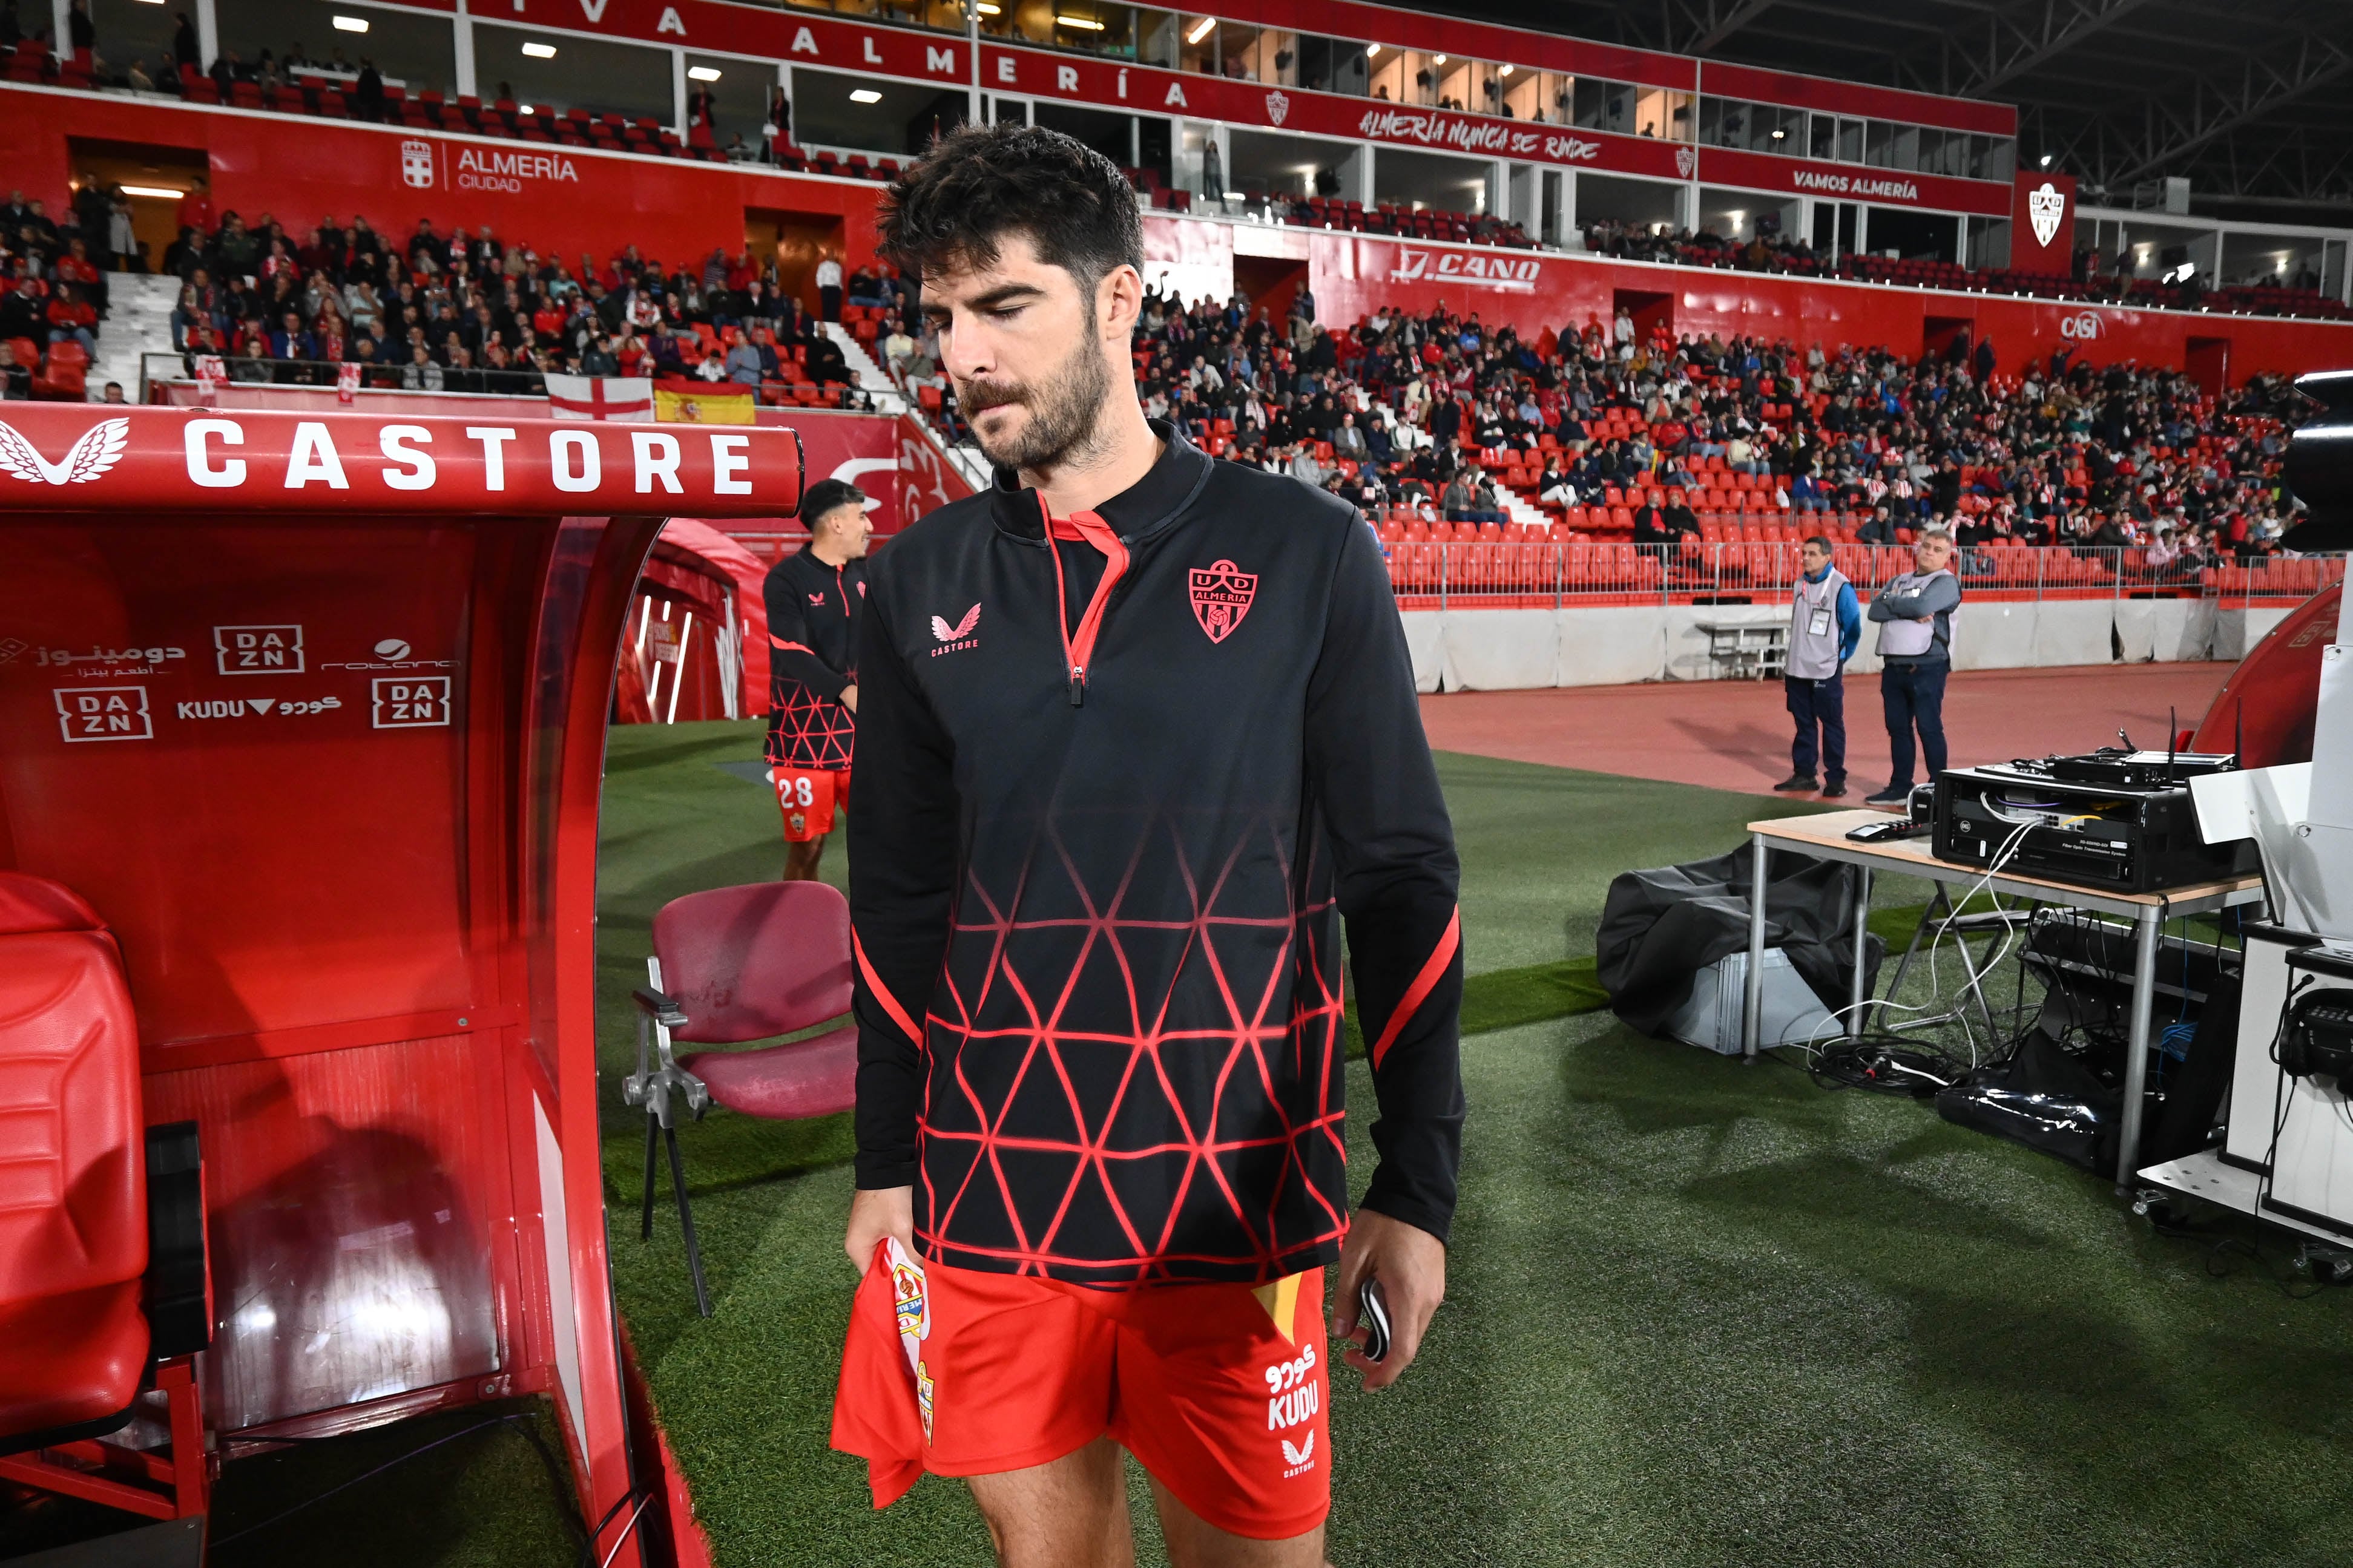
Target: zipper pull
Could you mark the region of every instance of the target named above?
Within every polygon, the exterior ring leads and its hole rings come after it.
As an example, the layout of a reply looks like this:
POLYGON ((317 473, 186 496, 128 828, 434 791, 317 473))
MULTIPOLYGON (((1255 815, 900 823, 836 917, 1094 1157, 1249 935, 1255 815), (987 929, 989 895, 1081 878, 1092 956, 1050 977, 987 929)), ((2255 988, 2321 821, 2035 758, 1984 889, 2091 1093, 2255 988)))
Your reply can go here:
POLYGON ((1073 666, 1070 672, 1069 686, 1070 704, 1074 708, 1082 706, 1085 683, 1085 672, 1082 667, 1073 666))

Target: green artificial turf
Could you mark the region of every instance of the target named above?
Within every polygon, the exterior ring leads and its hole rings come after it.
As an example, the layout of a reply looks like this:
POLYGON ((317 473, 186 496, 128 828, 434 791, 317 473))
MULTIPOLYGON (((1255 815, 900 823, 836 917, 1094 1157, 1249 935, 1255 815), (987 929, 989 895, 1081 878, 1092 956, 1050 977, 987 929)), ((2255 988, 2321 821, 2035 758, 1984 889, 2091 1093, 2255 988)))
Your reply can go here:
MULTIPOLYGON (((1449 1299, 1419 1365, 1391 1392, 1335 1391, 1333 1560, 1346 1564, 2337 1563, 2352 1487, 2353 1295, 2294 1299, 2245 1258, 2158 1236, 2121 1210, 2105 1184, 2031 1152, 1944 1124, 1922 1103, 1824 1089, 1782 1061, 1749 1066, 1637 1037, 1592 1007, 1591 937, 1608 880, 1620 869, 1717 855, 1788 802, 1451 755, 1440 760, 1464 858, 1468 1129, 1449 1299)), ((638 1124, 613 1088, 630 1054, 627 986, 639 982, 651 912, 678 892, 776 875, 782 854, 766 794, 713 764, 754 754, 755 725, 617 730, 607 791, 599 994, 617 1288, 633 1341, 722 1566, 985 1563, 987 1539, 962 1488, 930 1479, 883 1514, 868 1508, 861 1465, 826 1448, 830 1394, 855 1271, 839 1244, 851 1187, 843 1121, 780 1128, 716 1114, 683 1136, 716 1317, 696 1318, 666 1186, 651 1244, 635 1239, 638 1124)), ((1900 950, 1926 885, 1886 878, 1873 924, 1900 950)), ((1363 1116, 1349 1123, 1358 1184, 1371 1164, 1363 1116)), ((1354 1103, 1371 1103, 1362 1062, 1348 1073, 1354 1103)))

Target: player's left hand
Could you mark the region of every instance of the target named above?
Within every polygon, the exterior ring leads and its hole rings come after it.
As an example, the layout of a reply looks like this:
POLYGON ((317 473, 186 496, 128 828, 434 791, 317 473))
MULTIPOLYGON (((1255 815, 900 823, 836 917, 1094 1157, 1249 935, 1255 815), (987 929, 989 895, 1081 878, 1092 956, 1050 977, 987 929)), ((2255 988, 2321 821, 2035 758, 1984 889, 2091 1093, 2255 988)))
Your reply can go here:
POLYGON ((1340 1260, 1336 1289, 1329 1307, 1328 1341, 1332 1346, 1348 1345, 1344 1360, 1364 1373, 1364 1387, 1376 1390, 1395 1382, 1414 1359, 1426 1331, 1445 1293, 1446 1247, 1435 1236, 1407 1223, 1361 1206, 1354 1213, 1340 1260), (1380 1281, 1390 1318, 1391 1342, 1387 1356, 1379 1363, 1371 1362, 1358 1347, 1364 1336, 1356 1322, 1358 1297, 1365 1280, 1373 1277, 1380 1281))

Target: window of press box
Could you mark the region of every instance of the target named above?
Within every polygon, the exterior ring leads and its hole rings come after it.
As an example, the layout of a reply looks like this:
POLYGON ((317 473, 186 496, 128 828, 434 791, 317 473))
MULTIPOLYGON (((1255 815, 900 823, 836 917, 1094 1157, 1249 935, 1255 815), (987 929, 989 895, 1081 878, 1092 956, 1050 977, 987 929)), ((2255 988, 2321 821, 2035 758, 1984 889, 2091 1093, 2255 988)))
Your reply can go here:
POLYGON ((1135 6, 1096 3, 1092 0, 1057 0, 1048 7, 1050 31, 1044 40, 1060 48, 1131 60, 1136 58, 1138 14, 1135 6))
POLYGON ((961 0, 896 0, 887 12, 871 0, 861 5, 844 0, 838 5, 827 5, 821 0, 786 0, 791 4, 806 4, 811 8, 869 15, 886 14, 892 19, 906 18, 931 29, 961 34, 966 30, 965 8, 961 0))
MULTIPOLYGON (((178 20, 172 7, 138 0, 90 0, 90 12, 99 43, 100 59, 111 71, 125 71, 134 63, 143 68, 152 79, 172 58, 178 20)), ((347 44, 350 40, 339 35, 329 35, 333 44, 347 44)), ((324 24, 314 11, 311 20, 324 24)), ((325 57, 331 50, 322 48, 319 52, 325 57)))
POLYGON ((1885 165, 1897 171, 1916 172, 1920 171, 1921 129, 1915 126, 1897 123, 1889 126, 1889 151, 1885 165))
POLYGON ((1637 87, 1630 88, 1635 102, 1635 133, 1648 138, 1687 141, 1693 137, 1692 94, 1666 89, 1637 87))
MULTIPOLYGON (((1707 98, 1702 100, 1697 139, 1706 144, 1736 149, 1797 155, 1803 127, 1804 111, 1742 100, 1707 98)), ((1656 134, 1646 117, 1642 134, 1656 134)))
POLYGON ((1434 76, 1430 56, 1423 52, 1376 45, 1370 59, 1369 95, 1377 100, 1405 104, 1428 105, 1435 103, 1434 76))
POLYGON ((1348 40, 1301 35, 1298 40, 1299 56, 1298 84, 1305 89, 1358 97, 1370 95, 1370 60, 1366 45, 1348 40))
POLYGON ((1124 169, 1135 166, 1139 155, 1136 115, 1039 100, 1032 101, 1031 123, 1070 135, 1124 169))
POLYGON ((1220 25, 1220 73, 1229 79, 1284 86, 1298 86, 1297 35, 1290 31, 1227 22, 1220 25))
MULTIPOLYGON (((941 131, 965 121, 968 103, 965 90, 796 67, 792 74, 792 126, 795 142, 805 147, 828 147, 901 158, 920 154, 941 131), (852 94, 880 95, 870 101, 853 100, 852 94)), ((1025 119, 1017 107, 999 102, 998 121, 1025 119)))
POLYGON ((978 0, 979 29, 983 36, 1013 42, 1051 47, 1057 43, 1056 9, 1053 0, 978 0))
POLYGON ((1569 79, 1561 74, 1522 68, 1509 69, 1504 79, 1503 111, 1509 118, 1540 123, 1566 124, 1569 117, 1571 84, 1569 79))
POLYGON ((544 34, 477 21, 473 26, 475 64, 479 94, 485 102, 506 99, 543 110, 582 109, 599 114, 617 113, 629 120, 650 119, 666 127, 673 123, 677 112, 670 50, 568 34, 544 34))
POLYGON ((707 100, 714 144, 722 150, 731 149, 739 136, 745 147, 755 151, 762 145, 776 90, 777 74, 775 66, 765 62, 688 53, 685 58, 690 112, 707 100))
MULTIPOLYGON (((389 86, 399 86, 411 95, 430 90, 454 95, 456 89, 455 37, 449 17, 370 6, 355 14, 369 24, 366 34, 349 34, 332 27, 333 11, 314 0, 217 0, 218 48, 248 68, 268 50, 274 63, 298 52, 326 68, 326 79, 353 84, 362 60, 374 63, 389 86)), ((159 6, 130 3, 131 11, 156 12, 159 6)), ((661 115, 666 123, 671 111, 665 107, 661 115)))
POLYGON ((1430 57, 1429 68, 1435 94, 1434 103, 1440 108, 1465 111, 1480 107, 1473 100, 1477 91, 1476 82, 1491 69, 1481 63, 1455 55, 1434 54, 1430 57))
POLYGON ((1628 134, 1635 132, 1635 106, 1638 91, 1630 84, 1578 77, 1574 87, 1575 125, 1578 128, 1628 134))

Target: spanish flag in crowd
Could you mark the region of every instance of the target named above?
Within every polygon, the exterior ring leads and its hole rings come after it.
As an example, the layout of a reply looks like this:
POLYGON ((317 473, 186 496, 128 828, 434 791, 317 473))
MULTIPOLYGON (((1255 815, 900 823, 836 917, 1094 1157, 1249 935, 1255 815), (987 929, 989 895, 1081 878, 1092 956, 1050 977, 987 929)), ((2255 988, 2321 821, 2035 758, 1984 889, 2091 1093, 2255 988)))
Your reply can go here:
POLYGON ((655 383, 655 417, 661 422, 750 425, 756 424, 756 402, 752 389, 738 383, 664 377, 655 383))

